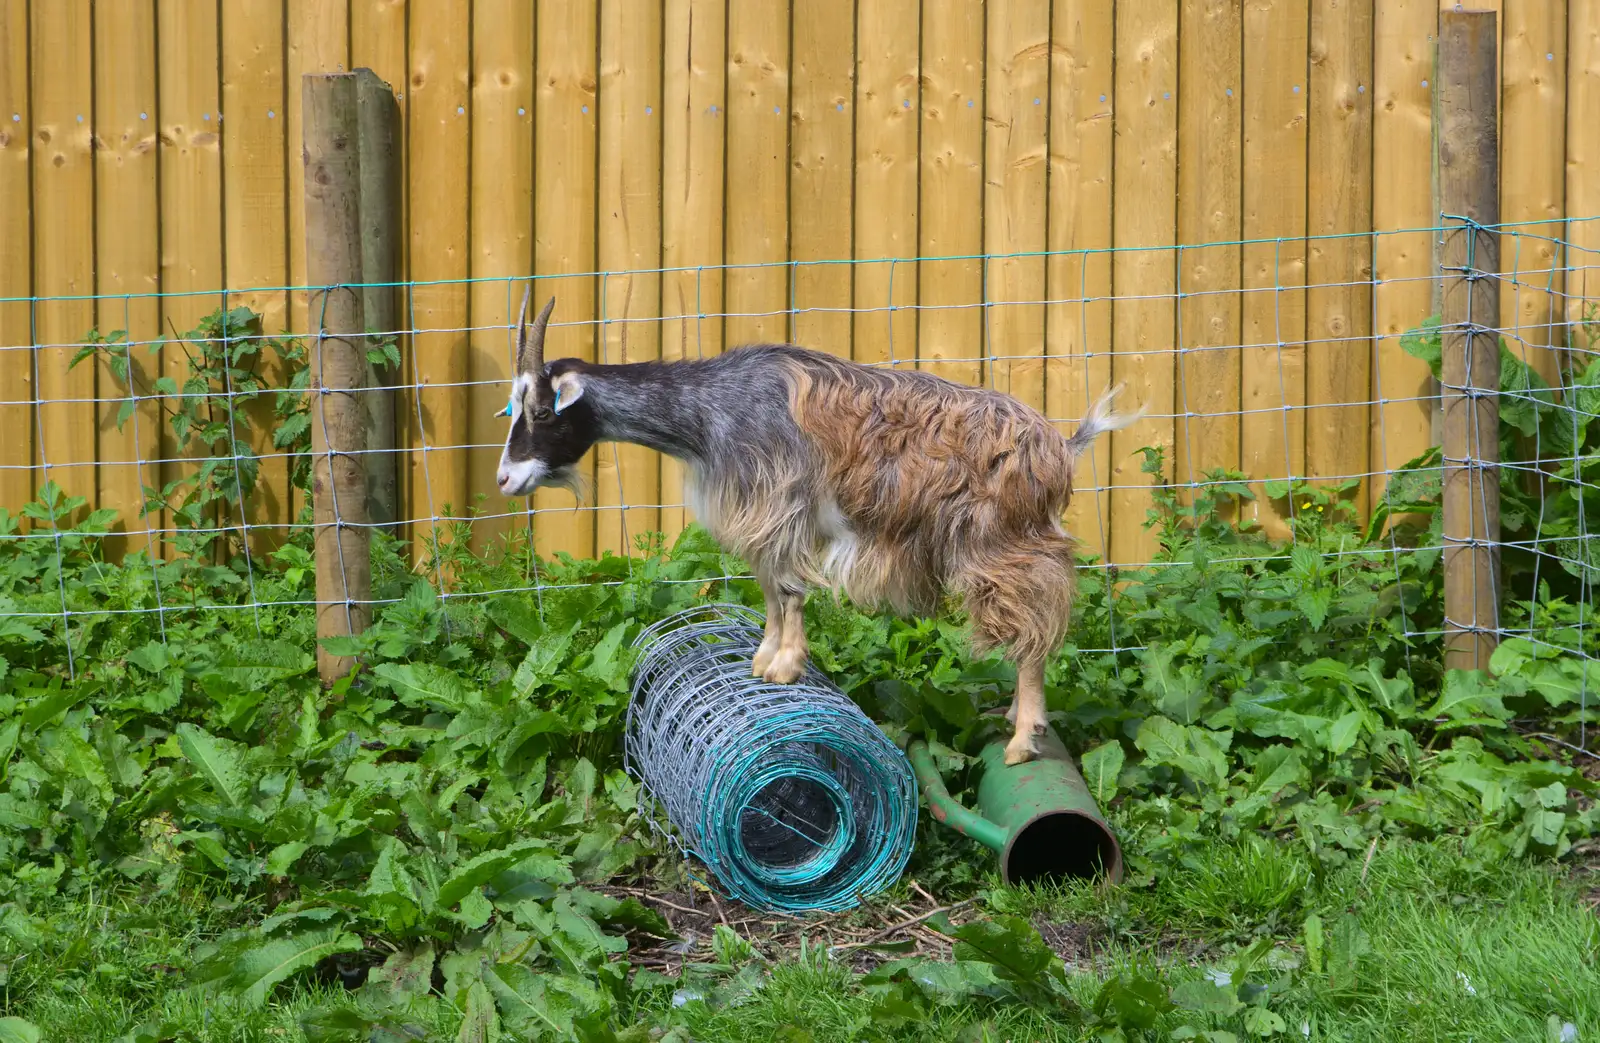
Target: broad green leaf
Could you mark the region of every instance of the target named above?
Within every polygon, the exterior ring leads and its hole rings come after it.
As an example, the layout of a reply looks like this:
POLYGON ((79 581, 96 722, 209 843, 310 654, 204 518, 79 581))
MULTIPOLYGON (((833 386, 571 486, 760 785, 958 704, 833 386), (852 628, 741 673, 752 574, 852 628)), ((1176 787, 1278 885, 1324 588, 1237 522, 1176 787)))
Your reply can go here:
POLYGON ((455 1043, 495 1043, 500 1037, 500 1025, 493 998, 481 980, 472 983, 467 990, 464 1016, 455 1043))
POLYGON ((1247 1032, 1253 1035, 1264 1037, 1285 1031, 1287 1027, 1285 1020, 1279 1015, 1265 1007, 1251 1006, 1244 1014, 1244 1026, 1247 1032))
POLYGON ((1527 679, 1529 687, 1538 692, 1553 709, 1569 703, 1593 702, 1600 693, 1600 661, 1568 656, 1557 660, 1544 660, 1524 669, 1521 674, 1527 679))
POLYGON ((1182 1009, 1222 1014, 1230 1013, 1242 1006, 1234 988, 1219 985, 1207 978, 1183 982, 1173 988, 1171 997, 1174 1004, 1182 1009))
POLYGON ((1511 715, 1504 706, 1497 688, 1485 684, 1483 675, 1475 670, 1451 670, 1446 673, 1444 686, 1438 698, 1423 716, 1432 719, 1443 717, 1452 720, 1491 718, 1498 721, 1506 721, 1511 715))
POLYGON ((15 1016, 0 1017, 0 1043, 40 1043, 43 1038, 40 1029, 31 1022, 15 1016))
POLYGON ((553 681, 568 660, 572 636, 570 632, 566 633, 545 632, 537 637, 531 644, 530 650, 519 665, 513 677, 513 689, 520 697, 525 697, 538 687, 553 681))
POLYGON ((308 673, 315 667, 315 656, 299 646, 283 640, 247 640, 224 656, 218 664, 207 669, 201 675, 201 680, 218 679, 243 691, 260 690, 289 678, 308 673))
POLYGON ((1321 679, 1333 680, 1348 684, 1355 684, 1355 679, 1348 665, 1325 657, 1299 667, 1296 673, 1302 680, 1321 679))
POLYGON ((1083 774, 1097 803, 1104 809, 1116 795, 1118 778, 1125 763, 1125 753, 1119 741, 1113 740, 1095 748, 1082 756, 1081 763, 1083 774))
POLYGON ((1036 929, 1028 922, 1012 915, 1001 915, 989 920, 978 920, 944 932, 956 940, 954 955, 957 960, 978 960, 989 964, 1000 978, 1021 984, 1043 987, 1051 979, 1065 981, 1065 972, 1059 957, 1046 945, 1036 929))
POLYGON ((1262 796, 1274 795, 1287 786, 1300 782, 1305 770, 1299 748, 1275 743, 1263 750, 1258 756, 1254 765, 1252 792, 1262 796))
POLYGON ((1342 755, 1353 746, 1360 733, 1363 715, 1358 711, 1349 711, 1334 722, 1329 734, 1328 745, 1329 752, 1336 756, 1342 755))
POLYGON ((409 950, 402 949, 391 954, 380 967, 374 969, 369 976, 369 982, 388 993, 397 1000, 405 1001, 426 995, 431 988, 431 978, 435 962, 435 954, 432 942, 425 939, 417 948, 409 950))
POLYGON ((73 727, 52 728, 40 734, 36 744, 42 767, 65 785, 71 780, 80 779, 87 783, 104 807, 110 805, 115 795, 110 776, 98 753, 73 727))
POLYGON ((539 840, 524 840, 495 851, 486 852, 471 859, 451 872, 439 889, 436 900, 439 906, 447 908, 454 905, 485 883, 533 855, 548 850, 548 844, 539 840))
POLYGON ((85 685, 53 690, 23 711, 21 715, 22 722, 31 729, 40 728, 73 707, 88 694, 89 690, 85 685))
POLYGON ((1324 944, 1323 925, 1319 915, 1312 913, 1307 916, 1304 922, 1304 943, 1308 969, 1314 974, 1320 974, 1323 968, 1324 956, 1324 944))
POLYGON ((181 750, 196 770, 229 807, 238 808, 244 804, 250 793, 250 783, 242 767, 244 748, 238 744, 212 735, 195 725, 185 722, 177 726, 176 733, 181 750))
POLYGON ((1152 1029, 1159 1019, 1175 1007, 1160 982, 1136 974, 1129 976, 1119 974, 1105 983, 1097 995, 1093 1007, 1095 1013, 1103 1018, 1109 1012, 1114 1012, 1116 1023, 1123 1028, 1152 1029))
POLYGON ((264 1003, 273 986, 300 971, 308 969, 327 957, 340 953, 360 951, 364 946, 359 936, 337 929, 322 929, 282 938, 268 939, 246 947, 234 955, 223 985, 230 991, 239 994, 245 1002, 254 1005, 264 1003))
POLYGON ((1370 660, 1355 673, 1355 680, 1373 696, 1375 700, 1397 719, 1406 719, 1414 715, 1416 698, 1412 681, 1404 672, 1392 678, 1385 676, 1382 661, 1375 658, 1370 660))
POLYGON ((446 668, 426 663, 395 664, 385 663, 374 667, 374 674, 388 685, 401 701, 409 705, 424 705, 451 712, 460 712, 477 694, 458 674, 446 668))
POLYGON ((1215 731, 1199 727, 1189 727, 1187 731, 1190 744, 1195 754, 1194 759, 1179 766, 1199 780, 1219 789, 1225 787, 1229 772, 1229 764, 1226 751, 1231 739, 1231 733, 1224 731, 1215 731))
POLYGON ((1178 767, 1190 754, 1188 738, 1184 727, 1164 717, 1156 716, 1142 721, 1135 738, 1135 744, 1153 763, 1178 767))
POLYGON ((591 661, 584 672, 615 691, 624 692, 628 690, 631 665, 631 656, 629 650, 623 647, 623 640, 631 623, 626 621, 614 625, 594 647, 591 661))
POLYGON ((1498 677, 1517 672, 1527 663, 1537 658, 1532 643, 1523 638, 1508 638, 1498 644, 1491 656, 1489 666, 1491 672, 1498 677))

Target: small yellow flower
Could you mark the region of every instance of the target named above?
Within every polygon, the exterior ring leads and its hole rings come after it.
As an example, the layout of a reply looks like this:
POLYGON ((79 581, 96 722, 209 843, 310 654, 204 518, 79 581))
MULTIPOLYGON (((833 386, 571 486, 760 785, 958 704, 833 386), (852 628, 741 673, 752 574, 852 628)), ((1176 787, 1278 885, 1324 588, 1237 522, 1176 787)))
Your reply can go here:
POLYGON ((1311 503, 1308 501, 1302 504, 1302 510, 1308 510, 1312 507, 1311 503))

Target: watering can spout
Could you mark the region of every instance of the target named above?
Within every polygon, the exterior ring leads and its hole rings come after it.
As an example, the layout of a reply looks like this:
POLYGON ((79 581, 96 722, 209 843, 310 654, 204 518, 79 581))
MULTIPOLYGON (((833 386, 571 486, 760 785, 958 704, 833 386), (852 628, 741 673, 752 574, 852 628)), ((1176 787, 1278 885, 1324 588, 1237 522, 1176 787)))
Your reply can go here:
POLYGON ((907 754, 934 819, 998 853, 1002 879, 1007 885, 1102 876, 1109 883, 1121 882, 1124 864, 1119 844, 1060 739, 1049 729, 1038 738, 1039 756, 1023 765, 1007 766, 1004 762, 1005 740, 989 743, 980 754, 984 769, 977 796, 977 812, 967 808, 950 796, 925 743, 918 739, 909 744, 907 754))

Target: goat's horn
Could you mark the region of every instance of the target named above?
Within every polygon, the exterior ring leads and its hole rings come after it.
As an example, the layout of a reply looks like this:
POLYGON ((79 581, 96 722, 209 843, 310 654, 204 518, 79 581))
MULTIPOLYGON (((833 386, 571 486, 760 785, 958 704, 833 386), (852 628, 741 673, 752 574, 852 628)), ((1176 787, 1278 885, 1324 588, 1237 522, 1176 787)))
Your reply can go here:
POLYGON ((527 347, 527 331, 525 321, 526 311, 531 289, 531 284, 525 290, 516 323, 515 350, 515 358, 519 371, 525 369, 524 364, 527 347))
POLYGON ((530 374, 536 374, 544 368, 544 341, 549 318, 555 303, 553 295, 535 319, 524 345, 524 350, 519 350, 519 369, 530 374))

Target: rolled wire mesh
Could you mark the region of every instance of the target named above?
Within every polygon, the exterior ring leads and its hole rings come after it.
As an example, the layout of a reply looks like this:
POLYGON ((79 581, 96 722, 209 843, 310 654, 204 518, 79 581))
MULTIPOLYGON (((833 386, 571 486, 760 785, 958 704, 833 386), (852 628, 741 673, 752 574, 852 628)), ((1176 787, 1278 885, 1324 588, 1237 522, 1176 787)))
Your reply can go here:
POLYGON ((764 911, 830 911, 849 907, 894 882, 908 861, 915 831, 919 795, 911 768, 902 751, 846 696, 810 664, 797 683, 778 686, 751 675, 751 663, 764 635, 761 615, 740 605, 718 604, 694 607, 661 620, 640 635, 625 736, 625 765, 670 824, 669 838, 685 853, 704 863, 729 896, 764 911))

